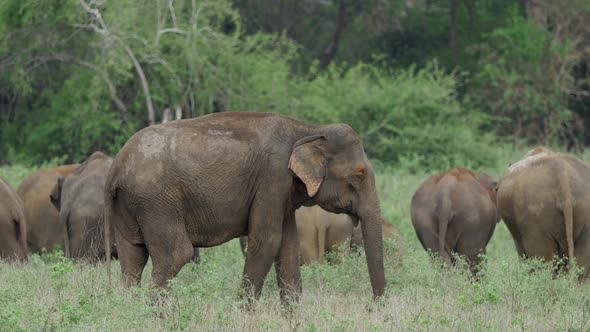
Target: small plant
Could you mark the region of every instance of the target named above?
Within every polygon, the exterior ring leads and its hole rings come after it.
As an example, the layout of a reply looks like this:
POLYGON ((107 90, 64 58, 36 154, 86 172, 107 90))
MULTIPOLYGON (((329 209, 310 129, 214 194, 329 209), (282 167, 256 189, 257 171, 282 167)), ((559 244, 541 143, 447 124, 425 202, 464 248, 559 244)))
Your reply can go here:
POLYGON ((74 272, 74 265, 72 261, 64 256, 60 250, 56 250, 51 253, 52 258, 53 262, 49 267, 51 272, 51 278, 52 284, 54 288, 58 294, 58 298, 61 303, 62 294, 64 290, 68 284, 67 278, 70 273, 74 272))

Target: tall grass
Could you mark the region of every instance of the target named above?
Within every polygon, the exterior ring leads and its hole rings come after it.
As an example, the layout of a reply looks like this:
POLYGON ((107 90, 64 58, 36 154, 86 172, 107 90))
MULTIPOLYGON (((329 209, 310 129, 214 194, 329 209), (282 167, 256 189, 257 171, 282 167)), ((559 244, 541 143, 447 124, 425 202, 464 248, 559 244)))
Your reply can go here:
MULTIPOLYGON (((108 286, 104 264, 91 265, 67 261, 59 252, 41 256, 32 255, 28 263, 0 263, 0 330, 13 331, 52 330, 62 331, 183 330, 216 331, 418 331, 430 330, 495 331, 525 330, 530 331, 573 331, 590 329, 590 292, 586 284, 578 284, 575 275, 564 275, 554 278, 548 266, 536 261, 523 261, 518 258, 509 233, 503 223, 499 224, 489 246, 483 266, 483 276, 477 281, 473 281, 466 266, 461 264, 455 268, 445 268, 430 259, 417 240, 409 218, 409 202, 414 190, 428 174, 412 174, 402 169, 379 168, 378 182, 384 216, 391 223, 398 227, 405 238, 402 247, 390 240, 385 243, 385 262, 388 287, 385 299, 374 304, 364 256, 353 254, 343 257, 340 265, 315 265, 302 267, 304 293, 299 304, 290 315, 281 308, 274 270, 269 273, 262 296, 253 311, 245 310, 237 297, 243 265, 243 259, 236 240, 218 247, 203 250, 201 265, 187 264, 171 283, 171 292, 162 298, 156 296, 157 291, 149 287, 151 267, 149 262, 140 288, 125 289, 120 277, 119 263, 114 262, 112 288, 108 286)), ((497 162, 503 166, 490 171, 496 178, 513 158, 497 162)), ((0 168, 0 174, 9 175, 13 172, 0 168)), ((507 152, 506 159, 508 154, 521 155, 521 151, 507 152)))

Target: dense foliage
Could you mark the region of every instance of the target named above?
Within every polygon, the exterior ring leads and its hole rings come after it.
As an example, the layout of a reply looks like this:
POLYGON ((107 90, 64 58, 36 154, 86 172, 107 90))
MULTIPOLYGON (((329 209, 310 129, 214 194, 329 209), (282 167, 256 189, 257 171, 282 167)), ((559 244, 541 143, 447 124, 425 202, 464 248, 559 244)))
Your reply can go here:
POLYGON ((214 0, 108 1, 70 0, 5 0, 0 2, 0 162, 38 164, 56 157, 66 161, 78 161, 96 149, 114 154, 136 130, 161 121, 165 114, 179 110, 184 118, 230 109, 281 112, 313 123, 347 122, 359 132, 371 157, 392 164, 410 161, 420 167, 443 168, 452 165, 490 166, 497 155, 494 142, 559 144, 568 147, 583 147, 590 136, 584 126, 590 117, 589 53, 590 5, 586 0, 551 1, 503 0, 321 1, 317 0, 247 1, 214 0))

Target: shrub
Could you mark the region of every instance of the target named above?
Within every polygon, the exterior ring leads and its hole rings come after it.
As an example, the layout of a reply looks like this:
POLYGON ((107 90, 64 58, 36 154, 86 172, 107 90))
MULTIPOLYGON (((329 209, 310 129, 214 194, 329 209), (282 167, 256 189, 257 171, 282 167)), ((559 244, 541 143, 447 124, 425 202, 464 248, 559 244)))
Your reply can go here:
POLYGON ((477 128, 486 122, 487 118, 480 112, 474 109, 465 109, 455 96, 458 73, 446 74, 434 62, 422 69, 411 67, 406 70, 390 71, 366 64, 359 64, 346 71, 336 66, 332 66, 329 71, 320 75, 313 81, 306 84, 296 116, 318 123, 341 122, 350 124, 360 135, 369 156, 390 163, 399 163, 407 159, 418 159, 417 166, 440 169, 459 164, 477 166, 490 164, 494 158, 494 151, 489 144, 492 139, 490 135, 480 133, 477 128))

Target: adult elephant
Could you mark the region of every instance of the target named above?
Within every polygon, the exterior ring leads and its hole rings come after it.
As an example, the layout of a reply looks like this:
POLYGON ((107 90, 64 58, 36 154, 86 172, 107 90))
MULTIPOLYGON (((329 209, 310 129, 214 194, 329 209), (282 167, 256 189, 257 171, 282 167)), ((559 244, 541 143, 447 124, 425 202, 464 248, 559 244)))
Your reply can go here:
POLYGON ((105 256, 103 237, 103 220, 102 216, 104 197, 105 178, 112 163, 112 159, 101 152, 95 152, 74 171, 66 177, 60 176, 55 184, 51 194, 51 201, 59 211, 59 221, 64 241, 64 250, 67 257, 78 259, 86 259, 93 262, 105 256))
POLYGON ((540 258, 550 262, 554 257, 565 258, 570 262, 575 258, 578 264, 584 268, 582 278, 587 279, 590 269, 590 234, 588 230, 590 226, 590 169, 584 162, 570 155, 555 153, 544 147, 539 147, 530 151, 519 161, 509 167, 499 182, 497 194, 498 198, 498 208, 501 216, 511 233, 519 255, 540 258))
POLYGON ((411 203, 411 219, 417 235, 425 250, 430 250, 440 256, 445 262, 454 264, 455 260, 452 253, 464 254, 474 273, 480 261, 479 254, 485 254, 486 246, 493 234, 496 224, 499 220, 495 202, 495 192, 496 182, 488 175, 481 173, 476 173, 464 168, 454 168, 446 172, 432 175, 422 183, 413 196, 411 203))
POLYGON ((27 255, 26 224, 22 200, 10 185, 4 178, 0 177, 0 257, 6 259, 18 259, 22 261, 27 261, 27 255))
POLYGON ((51 252, 57 244, 63 245, 63 235, 62 228, 59 224, 58 212, 52 204, 49 197, 54 186, 60 176, 66 176, 78 168, 79 164, 71 164, 37 171, 26 177, 20 185, 17 191, 23 202, 24 206, 25 219, 27 220, 27 238, 29 250, 33 253, 39 253, 44 248, 51 252))
POLYGON ((201 247, 215 246, 244 235, 248 236, 249 246, 246 256, 242 286, 247 296, 258 298, 265 278, 273 262, 276 266, 281 299, 285 300, 292 295, 296 299, 301 292, 298 239, 294 211, 302 205, 311 206, 317 204, 327 211, 348 214, 361 222, 373 295, 382 296, 385 287, 381 217, 373 170, 364 152, 361 140, 352 128, 343 124, 320 126, 309 125, 278 114, 250 112, 225 112, 148 127, 135 134, 118 153, 107 179, 105 191, 105 230, 111 222, 115 224, 115 236, 122 271, 128 285, 138 284, 149 255, 153 264, 152 278, 157 286, 165 286, 193 256, 193 245, 201 247))

